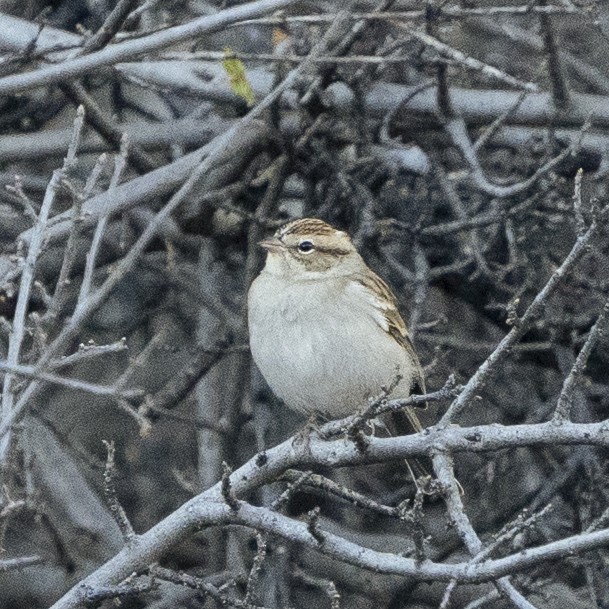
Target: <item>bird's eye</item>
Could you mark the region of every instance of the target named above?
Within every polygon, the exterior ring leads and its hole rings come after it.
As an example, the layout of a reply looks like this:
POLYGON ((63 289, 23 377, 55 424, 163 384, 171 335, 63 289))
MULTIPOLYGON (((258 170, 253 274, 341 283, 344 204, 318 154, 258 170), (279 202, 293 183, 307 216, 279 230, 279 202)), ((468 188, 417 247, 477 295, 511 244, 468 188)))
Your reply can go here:
POLYGON ((311 241, 307 240, 304 240, 299 243, 298 248, 299 251, 306 254, 312 252, 314 249, 314 245, 311 241))

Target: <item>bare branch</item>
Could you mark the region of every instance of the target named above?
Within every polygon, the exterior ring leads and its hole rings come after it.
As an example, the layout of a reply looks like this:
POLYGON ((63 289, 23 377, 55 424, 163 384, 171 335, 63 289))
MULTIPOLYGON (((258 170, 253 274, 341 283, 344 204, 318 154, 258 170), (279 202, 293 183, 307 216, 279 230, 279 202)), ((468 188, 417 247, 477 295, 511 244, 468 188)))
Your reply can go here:
POLYGON ((135 540, 136 535, 124 509, 118 499, 115 484, 115 480, 117 474, 115 460, 115 449, 114 442, 108 442, 104 440, 103 442, 107 450, 107 457, 104 475, 104 489, 110 510, 113 517, 120 529, 126 544, 131 544, 135 540))
POLYGON ((97 345, 93 343, 79 345, 78 351, 68 356, 63 356, 49 364, 49 369, 53 370, 57 370, 74 365, 108 354, 123 352, 129 348, 125 337, 113 343, 105 345, 97 345))
POLYGON ((42 557, 36 555, 30 556, 0 560, 0 573, 16 570, 43 563, 42 557))
MULTIPOLYGON (((454 119, 447 122, 445 129, 450 135, 454 143, 461 151, 471 171, 471 175, 476 185, 485 192, 493 196, 502 198, 512 196, 527 190, 543 176, 555 168, 579 148, 581 139, 574 141, 559 154, 547 162, 526 180, 509 186, 499 186, 488 181, 481 167, 463 121, 459 119, 454 119)), ((587 122, 582 128, 581 135, 590 127, 587 122)))
MULTIPOLYGON (((551 276, 545 286, 537 295, 517 325, 505 336, 494 351, 479 368, 442 418, 440 425, 447 424, 455 419, 469 403, 477 393, 481 384, 492 371, 508 354, 513 345, 529 330, 531 324, 541 312, 545 303, 555 290, 564 277, 581 257, 585 254, 589 243, 598 232, 602 224, 594 220, 590 227, 585 234, 577 239, 571 251, 560 267, 551 276)), ((608 208, 604 208, 603 217, 607 214, 608 208)))
MULTIPOLYGON (((471 524, 466 514, 461 498, 459 486, 454 474, 452 460, 444 454, 438 453, 433 458, 434 470, 439 481, 443 486, 444 490, 443 494, 450 518, 454 523, 463 542, 474 559, 470 565, 474 563, 476 556, 482 552, 482 544, 471 524)), ((504 577, 497 580, 495 584, 500 592, 509 598, 513 605, 519 609, 535 609, 534 605, 521 595, 511 583, 508 577, 504 577)))
POLYGON ((454 61, 465 67, 476 71, 517 88, 532 92, 538 91, 538 86, 534 83, 523 81, 512 76, 503 71, 476 59, 468 56, 433 37, 420 31, 407 26, 398 22, 394 22, 398 27, 409 35, 454 61))
POLYGON ((82 195, 78 193, 73 194, 74 199, 72 208, 71 219, 71 227, 66 244, 64 256, 62 264, 51 303, 47 309, 44 320, 51 320, 57 317, 64 305, 64 301, 66 290, 70 282, 70 275, 77 258, 77 241, 80 235, 82 223, 82 204, 92 193, 104 167, 106 162, 106 155, 102 154, 98 159, 86 182, 82 195))
MULTIPOLYGON (((344 487, 331 480, 320 475, 309 472, 302 473, 294 470, 288 470, 281 476, 281 480, 288 480, 291 484, 286 491, 291 490, 297 485, 306 487, 308 491, 318 492, 326 497, 329 495, 339 498, 350 503, 355 506, 386 516, 393 518, 400 518, 400 508, 381 504, 349 488, 344 487)), ((273 509, 279 509, 272 505, 273 509)))
POLYGON ((320 507, 316 507, 308 512, 307 517, 307 525, 308 531, 318 544, 323 544, 325 540, 324 534, 319 528, 320 507))
MULTIPOLYGON (((107 214, 100 217, 94 233, 90 249, 87 255, 85 269, 81 286, 76 311, 80 308, 88 297, 90 290, 98 253, 109 217, 107 214)), ((128 138, 124 136, 121 142, 121 149, 115 160, 115 165, 108 191, 111 194, 117 187, 125 168, 127 159, 129 144, 128 138)))
MULTIPOLYGON (((528 4, 525 5, 477 7, 466 7, 450 6, 438 8, 438 18, 446 17, 455 18, 467 18, 475 16, 513 15, 548 14, 580 14, 578 7, 552 6, 539 6, 528 4)), ((283 16, 251 19, 232 24, 232 28, 251 24, 282 25, 293 23, 317 24, 331 22, 336 15, 330 14, 316 15, 283 16)), ((426 10, 412 10, 410 11, 351 13, 350 18, 354 20, 418 20, 426 16, 426 10)))
POLYGON ((132 10, 137 5, 139 0, 119 0, 114 7, 98 31, 85 42, 82 50, 83 54, 90 53, 102 48, 108 44, 120 29, 132 10))
MULTIPOLYGON (((609 544, 609 530, 580 534, 501 558, 474 565, 469 563, 441 565, 430 561, 418 564, 412 559, 368 550, 323 530, 324 541, 321 545, 312 537, 307 524, 296 522, 279 514, 241 502, 237 514, 222 500, 220 482, 213 487, 185 504, 150 531, 139 536, 137 547, 123 551, 82 583, 92 586, 115 584, 163 554, 168 548, 202 526, 227 522, 244 524, 255 529, 285 536, 293 541, 318 549, 328 555, 352 564, 386 573, 397 573, 424 579, 438 579, 442 581, 476 582, 492 580, 539 563, 561 557, 565 551, 575 553, 589 550, 609 544)), ((234 472, 231 478, 232 491, 239 496, 277 477, 288 468, 317 463, 329 467, 389 459, 394 460, 417 454, 437 454, 441 452, 497 450, 508 447, 577 443, 609 446, 609 432, 605 422, 593 424, 576 424, 566 422, 559 426, 551 422, 535 425, 520 425, 505 427, 494 425, 471 428, 449 427, 442 429, 430 429, 414 435, 391 438, 371 438, 366 454, 362 455, 349 440, 322 441, 312 436, 308 446, 297 449, 292 438, 266 452, 264 462, 259 466, 257 456, 234 472)), ((53 609, 73 608, 79 599, 77 587, 56 604, 53 609)))
POLYGON ((576 224, 577 236, 583 236, 586 231, 586 225, 582 211, 582 198, 581 187, 583 176, 583 169, 579 168, 575 176, 574 185, 573 205, 576 224))
MULTIPOLYGON (((539 18, 543 34, 544 45, 548 60, 548 69, 553 100, 557 108, 562 109, 566 108, 570 102, 570 94, 565 74, 563 70, 558 46, 554 30, 552 24, 551 18, 548 14, 540 13, 539 18)), ((547 0, 539 0, 539 6, 547 6, 547 0)))
MULTIPOLYGON (((18 365, 22 345, 25 334, 25 329, 27 310, 29 306, 30 293, 34 280, 37 260, 42 248, 44 234, 51 209, 61 183, 67 171, 75 164, 77 151, 84 122, 84 110, 79 107, 73 126, 73 132, 62 169, 54 171, 45 193, 38 218, 33 230, 21 280, 11 335, 9 339, 9 347, 7 361, 9 368, 18 365)), ((2 403, 0 407, 0 421, 7 418, 11 414, 13 409, 12 375, 10 372, 5 376, 2 394, 2 403)), ((2 445, 6 448, 6 442, 2 445)))
POLYGON ((518 109, 524 101, 528 93, 525 89, 513 105, 500 114, 483 132, 473 144, 473 150, 478 151, 486 145, 508 120, 518 109))
MULTIPOLYGON (((9 344, 7 364, 11 368, 18 364, 22 345, 26 330, 26 318, 30 295, 35 273, 37 260, 41 250, 46 223, 58 189, 64 174, 64 170, 56 170, 53 174, 45 195, 29 247, 23 270, 9 344)), ((13 409, 12 374, 9 372, 4 379, 1 410, 2 420, 6 418, 13 409)))
POLYGON ((221 487, 222 497, 233 512, 238 512, 240 505, 235 496, 232 490, 230 477, 232 472, 232 470, 226 462, 223 462, 223 471, 221 487))
POLYGON ((205 580, 186 574, 180 573, 164 568, 158 566, 154 566, 149 570, 151 575, 155 577, 178 585, 183 586, 202 592, 222 606, 235 607, 241 609, 265 609, 244 602, 238 599, 233 598, 220 590, 215 586, 205 580))
POLYGON ((156 163, 136 144, 131 143, 128 149, 123 150, 123 138, 124 134, 119 127, 116 127, 110 117, 107 117, 93 98, 79 82, 67 82, 60 84, 61 91, 75 103, 85 108, 87 121, 104 139, 108 141, 115 150, 121 150, 121 154, 127 154, 132 165, 142 174, 156 168, 156 163))
POLYGON ((27 378, 35 379, 79 391, 84 391, 93 395, 131 400, 142 396, 144 391, 136 389, 122 391, 118 390, 114 387, 91 383, 76 379, 68 378, 45 372, 40 371, 37 367, 16 364, 12 365, 5 361, 0 361, 0 371, 18 375, 27 378))
POLYGON ((67 60, 59 64, 45 67, 29 72, 0 78, 0 95, 5 95, 56 82, 64 82, 106 66, 116 64, 168 46, 195 38, 207 32, 214 31, 233 22, 283 8, 294 3, 294 0, 258 0, 253 2, 233 7, 208 16, 202 17, 189 23, 171 28, 137 39, 110 46, 90 54, 67 60))
POLYGON ((251 604, 255 598, 256 594, 256 589, 263 564, 266 557, 268 546, 268 538, 259 533, 256 536, 257 549, 248 578, 246 588, 246 593, 244 601, 245 604, 251 604))
POLYGON ((83 604, 96 607, 105 600, 110 599, 116 599, 115 602, 120 602, 120 599, 128 599, 139 596, 143 593, 156 589, 159 585, 152 578, 151 580, 135 581, 128 581, 115 586, 91 588, 90 587, 83 590, 83 604))
POLYGON ((590 330, 583 346, 580 351, 572 368, 565 380, 559 397, 554 415, 554 421, 558 422, 570 419, 573 396, 574 391, 579 383, 584 372, 590 355, 597 341, 603 336, 606 331, 606 325, 609 314, 609 300, 607 300, 604 305, 596 321, 590 330))
POLYGON ((609 89, 599 59, 609 23, 600 7, 575 8, 572 0, 554 0, 553 6, 432 2, 392 12, 393 0, 377 0, 357 13, 351 1, 336 11, 322 3, 311 15, 291 0, 259 0, 225 10, 202 0, 188 0, 179 14, 152 0, 127 15, 132 0, 115 1, 116 9, 92 42, 86 28, 111 12, 87 5, 88 18, 69 3, 51 18, 57 23, 82 23, 81 36, 0 14, 0 74, 0 85, 26 92, 14 98, 9 92, 0 121, 0 183, 0 241, 0 377, 13 376, 11 409, 0 418, 0 539, 9 557, 52 553, 80 574, 60 601, 36 588, 36 603, 62 609, 125 600, 179 603, 186 597, 211 605, 258 609, 257 603, 283 607, 303 596, 336 609, 341 604, 399 604, 411 590, 413 603, 423 598, 419 584, 432 582, 441 609, 501 603, 527 609, 548 593, 603 604, 602 554, 609 545, 602 452, 609 448, 609 420, 602 420, 609 391, 601 376, 609 358, 599 345, 608 317, 606 175, 609 171, 609 89), (393 400, 390 387, 351 405, 349 418, 320 422, 271 449, 289 434, 295 420, 275 402, 248 358, 246 289, 263 265, 258 241, 286 221, 297 217, 320 217, 352 235, 356 248, 406 305, 429 386, 438 391, 393 400), (27 256, 35 242, 48 167, 59 166, 68 147, 65 176, 46 221, 26 303, 20 352, 11 365, 8 355, 27 256), (130 503, 119 503, 113 445, 105 466, 89 450, 102 437, 124 439, 132 473, 130 503), (108 191, 98 185, 110 178, 97 151, 114 150, 123 133, 153 156, 121 179, 119 167, 131 153, 124 144, 108 191), (259 102, 249 111, 238 92, 241 77, 228 76, 216 47, 223 34, 259 102), (375 418, 399 412, 422 420, 410 435, 377 438, 375 418), (433 461, 437 475, 404 487, 403 462, 433 461), (99 471, 105 471, 105 489, 118 529, 88 485, 99 471), (66 129, 62 90, 82 107, 74 130, 66 129), (189 575, 155 568, 160 563, 187 566, 189 575), (171 456, 147 469, 150 457, 165 449, 171 456), (124 513, 150 529, 137 536, 124 513), (160 485, 171 514, 154 504, 160 485), (236 15, 262 16, 244 30, 236 15), (558 35, 569 35, 569 51, 559 50, 558 35), (191 539, 210 551, 193 555, 191 539), (596 52, 584 53, 579 31, 596 52), (548 91, 530 92, 541 77, 548 91), (501 87, 476 89, 491 78, 501 87), (77 137, 85 118, 93 129, 77 137), (114 78, 98 89, 101 72, 114 78), (551 501, 556 510, 541 522, 551 501))

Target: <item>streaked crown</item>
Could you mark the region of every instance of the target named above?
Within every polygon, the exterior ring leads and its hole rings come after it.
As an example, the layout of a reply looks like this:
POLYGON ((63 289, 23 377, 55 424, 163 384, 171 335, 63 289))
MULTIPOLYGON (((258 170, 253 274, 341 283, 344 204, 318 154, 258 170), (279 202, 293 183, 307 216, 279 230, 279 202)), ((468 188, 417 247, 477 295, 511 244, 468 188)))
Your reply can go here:
POLYGON ((320 219, 312 218, 302 218, 290 222, 284 225, 276 232, 276 236, 281 239, 283 237, 287 235, 303 236, 304 235, 323 235, 327 236, 339 233, 345 234, 320 219))

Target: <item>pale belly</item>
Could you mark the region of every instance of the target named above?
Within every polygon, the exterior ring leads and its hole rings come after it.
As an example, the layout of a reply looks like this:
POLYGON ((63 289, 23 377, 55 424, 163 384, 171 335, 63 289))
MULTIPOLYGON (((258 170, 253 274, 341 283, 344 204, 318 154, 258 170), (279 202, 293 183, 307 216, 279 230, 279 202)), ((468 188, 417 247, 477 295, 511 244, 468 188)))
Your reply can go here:
POLYGON ((405 397, 409 395, 412 377, 412 365, 403 348, 380 328, 373 318, 365 313, 360 304, 335 298, 331 302, 305 290, 304 294, 276 289, 274 298, 265 301, 265 306, 249 306, 250 344, 254 360, 273 392, 291 408, 304 414, 319 413, 331 419, 350 415, 366 407, 369 398, 379 395, 383 387, 392 384, 398 372, 403 378, 391 397, 405 397))

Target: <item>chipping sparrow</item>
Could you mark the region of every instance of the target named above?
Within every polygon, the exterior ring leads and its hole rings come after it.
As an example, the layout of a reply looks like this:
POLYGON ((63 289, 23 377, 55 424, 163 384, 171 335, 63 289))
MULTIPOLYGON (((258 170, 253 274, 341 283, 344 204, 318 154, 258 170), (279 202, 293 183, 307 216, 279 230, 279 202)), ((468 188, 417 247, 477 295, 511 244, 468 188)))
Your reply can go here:
MULTIPOLYGON (((396 379, 396 368, 402 377, 391 396, 397 398, 407 398, 412 390, 425 391, 421 367, 391 290, 366 264, 355 248, 349 236, 318 219, 305 218, 288 223, 260 244, 268 253, 265 267, 252 284, 248 296, 248 315, 251 351, 255 362, 273 391, 289 407, 305 415, 319 413, 331 420, 351 415, 366 406, 368 398, 376 396, 396 379)), ((421 430, 421 426, 412 408, 401 413, 398 434, 421 430)))

